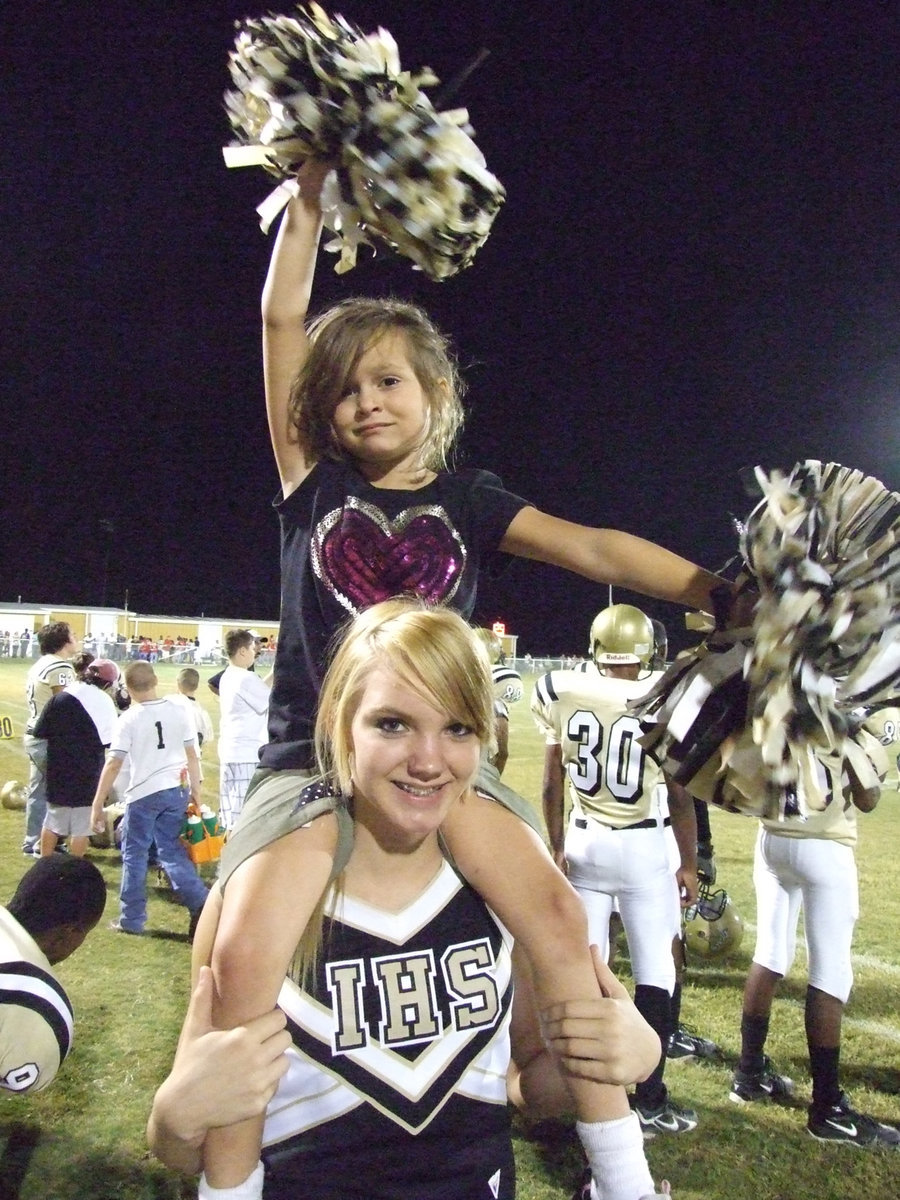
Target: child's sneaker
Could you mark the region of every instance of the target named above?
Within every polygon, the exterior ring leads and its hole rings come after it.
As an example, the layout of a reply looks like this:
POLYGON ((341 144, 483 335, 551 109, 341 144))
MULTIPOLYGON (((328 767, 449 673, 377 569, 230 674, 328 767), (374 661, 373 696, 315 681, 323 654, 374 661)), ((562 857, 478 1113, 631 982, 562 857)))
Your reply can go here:
POLYGON ((770 1099, 783 1099, 793 1095, 793 1081, 788 1077, 780 1075, 773 1071, 771 1062, 768 1057, 764 1057, 762 1070, 755 1072, 744 1072, 739 1069, 734 1071, 729 1098, 736 1103, 745 1103, 770 1099))
POLYGON ((819 1141, 845 1143, 865 1147, 900 1148, 900 1132, 895 1127, 880 1122, 868 1115, 853 1110, 846 1094, 842 1093, 839 1102, 826 1110, 817 1112, 811 1105, 806 1130, 819 1141))
MULTIPOLYGON (((592 1200, 592 1180, 590 1168, 586 1168, 581 1182, 578 1188, 574 1194, 571 1200, 592 1200)), ((668 1181, 662 1181, 660 1185, 662 1191, 645 1196, 641 1200, 665 1200, 672 1195, 668 1181)))
POLYGON ((134 936, 143 936, 143 930, 139 929, 132 929, 124 926, 119 919, 111 922, 108 927, 113 932, 122 933, 134 936))

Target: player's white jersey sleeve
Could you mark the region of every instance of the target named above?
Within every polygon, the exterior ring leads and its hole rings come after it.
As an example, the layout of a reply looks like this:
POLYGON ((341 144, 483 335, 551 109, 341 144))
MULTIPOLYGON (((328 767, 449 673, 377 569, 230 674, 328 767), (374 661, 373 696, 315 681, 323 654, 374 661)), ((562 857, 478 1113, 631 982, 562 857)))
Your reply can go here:
POLYGON ((93 720, 102 745, 107 746, 112 742, 118 722, 118 716, 114 702, 109 694, 96 686, 85 682, 75 681, 67 689, 71 694, 75 695, 93 720))
POLYGON ((560 743, 559 714, 556 702, 558 697, 554 685, 554 677, 558 672, 549 672, 538 678, 534 686, 530 705, 532 716, 538 729, 548 745, 556 745, 560 743))
POLYGON ((52 655, 44 655, 31 667, 26 678, 26 697, 28 708, 26 732, 30 732, 32 726, 55 690, 67 687, 74 679, 74 672, 70 662, 52 655))
POLYGON ((37 945, 6 909, 0 908, 0 1089, 16 1093, 39 1091, 51 1083, 71 1046, 73 1034, 73 1012, 66 993, 54 975, 48 961, 37 945))

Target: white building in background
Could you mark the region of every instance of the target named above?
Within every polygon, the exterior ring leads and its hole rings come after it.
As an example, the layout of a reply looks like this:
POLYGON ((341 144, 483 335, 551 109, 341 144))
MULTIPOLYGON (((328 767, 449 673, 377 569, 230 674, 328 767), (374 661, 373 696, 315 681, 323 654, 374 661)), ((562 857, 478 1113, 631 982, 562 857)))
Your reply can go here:
POLYGON ((256 618, 241 620, 219 618, 170 616, 140 613, 124 609, 48 604, 0 602, 0 658, 37 657, 39 653, 36 635, 41 626, 58 621, 68 622, 76 638, 83 641, 86 649, 99 656, 121 659, 126 657, 129 644, 144 637, 161 644, 168 638, 189 643, 194 649, 193 659, 199 663, 219 663, 226 633, 233 629, 251 629, 274 644, 278 635, 278 622, 256 618))

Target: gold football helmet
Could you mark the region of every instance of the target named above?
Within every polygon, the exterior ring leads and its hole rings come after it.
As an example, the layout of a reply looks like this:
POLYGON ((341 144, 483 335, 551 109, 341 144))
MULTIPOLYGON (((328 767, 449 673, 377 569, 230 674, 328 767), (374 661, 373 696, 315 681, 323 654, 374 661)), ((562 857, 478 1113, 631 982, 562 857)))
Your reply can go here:
POLYGON ((488 656, 489 662, 493 664, 497 663, 502 653, 502 643, 499 637, 493 630, 482 627, 476 627, 474 630, 475 635, 482 644, 488 656))
POLYGON ((592 623, 590 633, 590 653, 597 666, 619 665, 636 663, 649 670, 654 651, 656 638, 652 622, 639 608, 625 604, 617 604, 609 607, 598 614, 592 623))
POLYGON ((712 891, 707 884, 701 883, 697 902, 684 911, 684 931, 688 953, 699 959, 714 960, 725 958, 737 951, 743 938, 743 921, 727 893, 722 889, 712 891))

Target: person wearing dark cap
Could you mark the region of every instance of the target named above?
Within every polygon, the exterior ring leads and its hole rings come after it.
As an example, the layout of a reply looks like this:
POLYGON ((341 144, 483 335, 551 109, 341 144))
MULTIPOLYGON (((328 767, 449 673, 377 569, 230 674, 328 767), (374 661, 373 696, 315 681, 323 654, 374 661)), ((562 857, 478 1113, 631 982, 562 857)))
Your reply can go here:
POLYGON ((114 662, 96 657, 84 669, 83 679, 76 679, 47 702, 35 725, 35 735, 47 741, 47 812, 41 834, 41 856, 53 855, 60 838, 68 838, 69 853, 80 857, 85 853, 91 831, 91 806, 104 761, 105 751, 112 739, 118 713, 110 692, 119 682, 119 670, 114 662))
POLYGON ((40 859, 25 873, 6 909, 0 905, 0 961, 4 962, 0 982, 0 1088, 16 1094, 41 1090, 51 1083, 72 1045, 74 1021, 71 1003, 51 968, 76 950, 102 917, 106 899, 106 884, 99 870, 88 860, 71 856, 55 855, 40 859))

